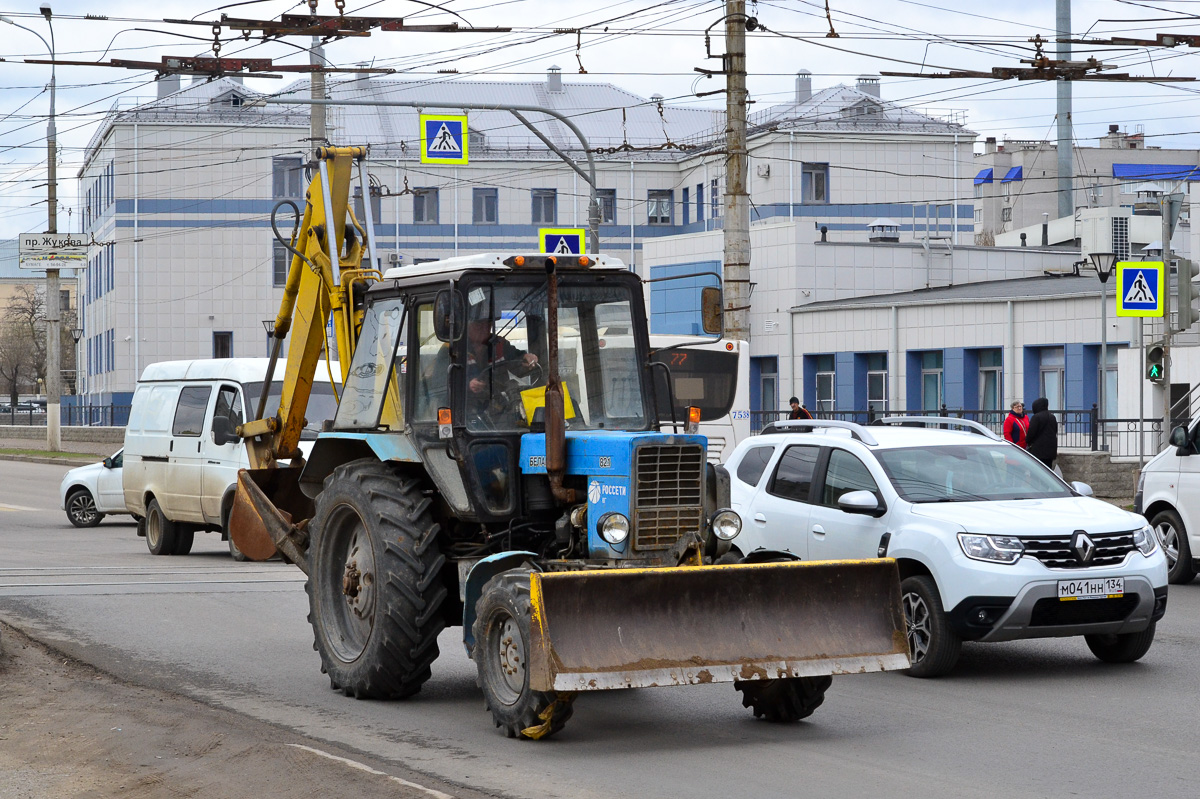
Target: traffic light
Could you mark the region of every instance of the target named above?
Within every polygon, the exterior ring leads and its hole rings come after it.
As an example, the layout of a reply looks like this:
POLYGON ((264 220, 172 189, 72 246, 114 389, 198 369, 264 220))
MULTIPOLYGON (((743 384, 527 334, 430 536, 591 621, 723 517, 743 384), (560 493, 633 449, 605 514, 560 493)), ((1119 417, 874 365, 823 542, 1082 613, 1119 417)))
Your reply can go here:
POLYGON ((1157 383, 1162 383, 1164 375, 1164 347, 1160 344, 1152 344, 1147 347, 1146 354, 1146 378, 1152 382, 1157 383))
POLYGON ((1183 332, 1200 320, 1200 312, 1191 306, 1196 295, 1196 289, 1192 281, 1200 271, 1200 266, 1189 259, 1179 259, 1177 270, 1178 290, 1177 331, 1183 332))

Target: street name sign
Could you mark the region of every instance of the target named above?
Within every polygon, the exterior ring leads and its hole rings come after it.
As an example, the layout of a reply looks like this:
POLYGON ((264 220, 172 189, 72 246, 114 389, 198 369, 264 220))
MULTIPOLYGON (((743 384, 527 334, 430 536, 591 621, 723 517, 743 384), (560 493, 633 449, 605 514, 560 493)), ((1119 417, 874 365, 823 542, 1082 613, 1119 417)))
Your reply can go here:
POLYGON ((469 143, 467 119, 466 115, 422 114, 419 117, 421 150, 420 161, 427 164, 462 165, 468 164, 468 147, 469 143))
POLYGON ((47 269, 78 268, 84 266, 87 260, 89 239, 82 234, 23 233, 19 237, 19 268, 24 269, 42 270, 47 269))
POLYGON ((1166 295, 1166 280, 1167 270, 1163 262, 1133 262, 1125 261, 1116 263, 1116 299, 1117 317, 1164 317, 1166 295))
POLYGON ((549 254, 564 255, 576 255, 585 254, 585 230, 581 228, 540 228, 539 233, 539 240, 540 252, 549 254))

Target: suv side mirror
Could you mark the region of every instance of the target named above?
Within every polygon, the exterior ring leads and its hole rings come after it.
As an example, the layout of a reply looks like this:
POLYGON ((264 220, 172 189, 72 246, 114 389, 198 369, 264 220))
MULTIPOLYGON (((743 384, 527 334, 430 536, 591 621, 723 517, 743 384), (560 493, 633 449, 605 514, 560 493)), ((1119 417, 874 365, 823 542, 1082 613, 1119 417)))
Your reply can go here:
POLYGON ((226 416, 215 416, 212 425, 212 437, 215 444, 219 446, 223 446, 230 443, 235 443, 241 440, 236 433, 231 419, 226 416))
POLYGON ((885 513, 886 509, 873 492, 865 490, 858 490, 845 493, 838 500, 838 508, 847 513, 866 515, 878 518, 885 513))
POLYGON ((1073 481, 1070 485, 1076 492, 1082 496, 1087 497, 1093 496, 1093 491, 1090 485, 1079 481, 1073 481))
POLYGON ((457 290, 450 289, 438 291, 434 304, 434 329, 435 335, 440 342, 447 342, 456 341, 461 338, 466 314, 462 296, 457 290))
POLYGON ((702 325, 705 333, 717 335, 721 334, 723 330, 722 292, 718 287, 702 287, 701 296, 701 305, 702 325))

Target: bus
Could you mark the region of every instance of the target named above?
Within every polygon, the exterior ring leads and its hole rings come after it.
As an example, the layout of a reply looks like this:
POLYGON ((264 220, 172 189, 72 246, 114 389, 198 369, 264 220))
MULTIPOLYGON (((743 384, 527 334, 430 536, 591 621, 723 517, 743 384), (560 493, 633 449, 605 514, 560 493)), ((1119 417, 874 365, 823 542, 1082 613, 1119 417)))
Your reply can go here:
MULTIPOLYGON (((719 463, 742 440, 750 435, 749 390, 749 348, 747 342, 725 339, 716 340, 701 336, 650 334, 651 362, 662 362, 670 369, 675 406, 675 418, 681 422, 685 419, 687 406, 698 406, 701 410, 700 433, 708 438, 708 456, 710 461, 719 463)), ((655 369, 659 420, 670 420, 672 416, 662 370, 655 369)))

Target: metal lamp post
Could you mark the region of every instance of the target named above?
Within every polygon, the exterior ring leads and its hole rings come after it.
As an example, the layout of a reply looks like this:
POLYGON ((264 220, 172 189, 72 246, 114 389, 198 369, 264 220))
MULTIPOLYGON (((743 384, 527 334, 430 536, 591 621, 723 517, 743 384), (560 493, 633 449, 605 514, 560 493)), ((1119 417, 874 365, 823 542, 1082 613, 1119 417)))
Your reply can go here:
MULTIPOLYGON (((1098 422, 1106 418, 1107 356, 1107 283, 1113 271, 1117 256, 1114 252, 1093 252, 1089 254, 1101 284, 1102 335, 1101 348, 1101 360, 1098 411, 1098 422)), ((1103 443, 1100 448, 1107 449, 1107 444, 1103 443)))
POLYGON ((270 355, 271 349, 271 338, 273 335, 275 327, 275 319, 269 319, 267 320, 262 320, 262 324, 268 336, 268 356, 270 355))
MULTIPOLYGON (((59 269, 47 269, 45 313, 47 326, 46 367, 47 429, 47 448, 54 452, 61 448, 61 441, 59 408, 61 393, 61 346, 60 337, 61 315, 61 302, 59 298, 59 269)), ((47 234, 57 234, 57 166, 55 109, 56 89, 55 67, 52 63, 50 87, 50 109, 47 129, 48 207, 48 219, 47 234)), ((50 32, 49 42, 36 31, 19 24, 1 15, 0 20, 37 36, 49 50, 51 62, 55 61, 55 50, 51 8, 49 4, 42 4, 40 10, 48 24, 50 32)))
POLYGON ((82 327, 77 326, 71 328, 70 331, 74 344, 74 363, 75 367, 74 372, 75 377, 73 394, 77 396, 80 394, 80 361, 78 345, 83 335, 84 331, 82 327))

